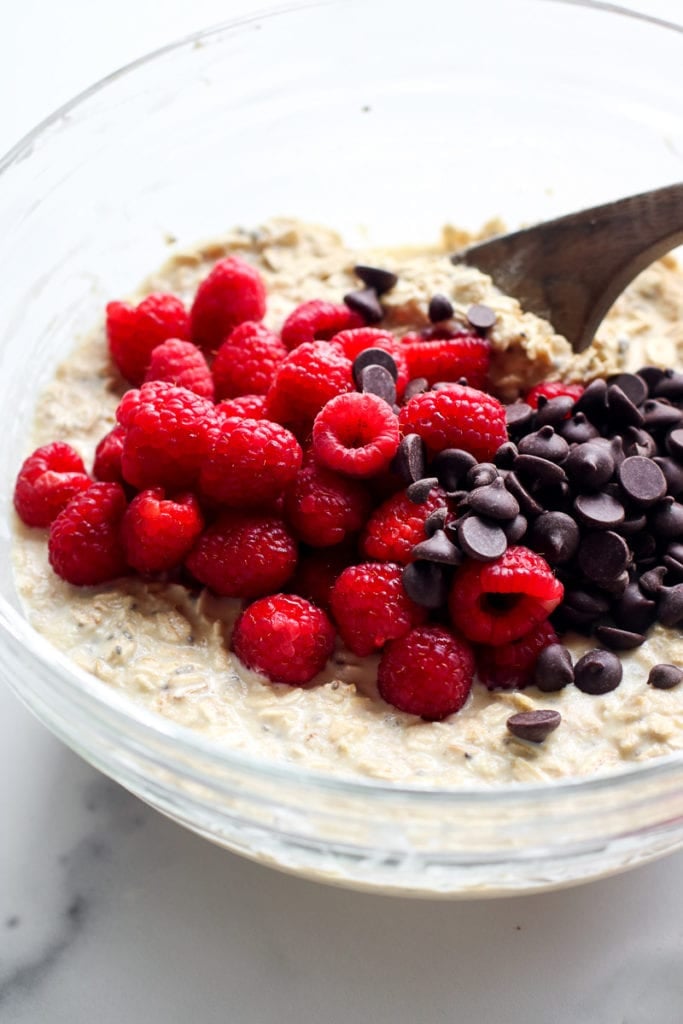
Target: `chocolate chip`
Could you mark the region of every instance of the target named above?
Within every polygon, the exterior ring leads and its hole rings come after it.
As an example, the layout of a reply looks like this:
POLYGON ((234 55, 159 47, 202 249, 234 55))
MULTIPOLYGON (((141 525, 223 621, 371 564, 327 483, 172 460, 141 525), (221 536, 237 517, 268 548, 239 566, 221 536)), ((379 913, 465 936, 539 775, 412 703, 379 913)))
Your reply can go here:
POLYGON ((439 530, 444 530, 448 516, 448 510, 445 506, 437 509, 429 515, 424 525, 424 531, 427 538, 432 537, 435 532, 439 530))
POLYGON ((667 482, 667 491, 676 498, 683 493, 683 466, 671 458, 654 457, 653 462, 659 466, 663 473, 667 482))
POLYGON ((542 555, 553 565, 561 564, 571 559, 578 549, 580 536, 577 524, 569 515, 556 511, 550 511, 542 514, 536 519, 531 528, 528 540, 532 549, 542 555))
POLYGON ((652 395, 656 398, 665 398, 672 402, 680 402, 683 398, 683 374, 672 369, 664 370, 663 375, 652 389, 652 395))
POLYGON ((477 464, 477 460, 469 453, 459 449, 444 449, 433 460, 433 470, 437 476, 442 487, 449 493, 457 490, 471 468, 477 464))
POLYGON ((396 385, 390 372, 381 365, 368 365, 361 370, 360 377, 360 390, 366 394, 371 394, 380 398, 393 407, 396 402, 396 385))
POLYGON ((616 580, 629 565, 631 556, 629 547, 625 540, 617 533, 608 530, 588 533, 582 538, 578 550, 578 564, 585 577, 601 586, 605 586, 616 580))
POLYGON ((451 319, 454 313, 453 305, 446 295, 435 293, 429 301, 428 314, 429 318, 432 323, 437 323, 451 319))
POLYGON ((624 570, 619 576, 600 585, 602 589, 606 591, 616 599, 619 599, 624 593, 630 581, 630 576, 628 571, 624 570))
POLYGON ((449 586, 448 574, 446 567, 434 562, 420 561, 411 563, 404 568, 402 575, 402 580, 404 589, 409 598, 423 607, 431 609, 436 609, 444 605, 447 599, 449 586))
POLYGON ((457 535, 460 547, 469 556, 480 561, 492 561, 501 556, 507 548, 507 537, 499 525, 487 521, 475 515, 462 518, 457 526, 457 535))
POLYGON ((429 390, 429 383, 427 379, 422 377, 409 379, 404 392, 404 402, 407 403, 412 398, 429 390))
POLYGON ((414 433, 407 435, 401 440, 392 464, 392 468, 406 484, 411 484, 424 477, 425 469, 425 450, 424 443, 419 435, 414 433))
POLYGON ((651 394, 654 389, 662 378, 665 376, 664 370, 658 367, 652 366, 644 366, 637 371, 637 375, 641 377, 645 382, 651 394))
POLYGON ((674 541, 667 546, 667 554, 679 561, 683 563, 683 543, 679 543, 674 541))
POLYGON ((354 272, 359 279, 365 284, 367 288, 374 290, 379 296, 391 290, 398 283, 398 276, 388 270, 364 265, 355 265, 354 272))
POLYGON ((683 582, 683 562, 673 558, 669 555, 665 555, 662 560, 663 564, 668 574, 675 583, 683 582))
POLYGON ((670 433, 666 439, 666 447, 668 452, 678 461, 683 461, 683 428, 677 428, 670 433))
POLYGON ((646 633, 656 618, 656 603, 644 594, 638 582, 629 582, 621 598, 613 605, 612 612, 615 622, 619 628, 637 633, 646 633))
POLYGON ((666 566, 657 566, 640 575, 639 584, 645 593, 656 597, 665 584, 663 582, 667 572, 666 566))
POLYGON ((413 504, 420 505, 425 503, 428 499, 433 489, 438 486, 438 479, 435 477, 423 478, 409 485, 406 491, 406 495, 413 504))
POLYGON ((472 488, 483 488, 493 483, 499 476, 497 467, 491 463, 479 463, 468 471, 465 481, 465 486, 472 488))
POLYGON ((422 560, 442 564, 456 566, 461 564, 463 560, 463 554, 451 541, 443 530, 437 530, 430 538, 413 547, 411 557, 415 560, 422 560))
POLYGON ((678 426, 683 416, 682 412, 664 401, 653 399, 649 399, 642 405, 642 410, 644 417, 644 425, 647 430, 668 430, 678 426))
POLYGON ((578 445, 569 452, 564 468, 567 475, 577 488, 584 490, 597 490, 606 484, 611 478, 615 468, 615 463, 613 455, 610 449, 591 441, 578 445))
POLYGON ((577 620, 588 622, 592 622, 597 618, 606 613, 610 607, 610 601, 602 594, 598 594, 582 588, 565 591, 564 605, 575 613, 577 620))
POLYGON ((598 436, 598 430, 589 422, 584 413, 579 412, 561 424, 558 429, 562 437, 569 443, 582 444, 598 436))
POLYGON ((617 532, 624 536, 630 536, 639 533, 645 529, 647 525, 647 518, 644 513, 640 515, 631 516, 623 521, 617 528, 617 532))
POLYGON ((601 695, 617 688, 621 681, 623 673, 621 662, 618 657, 611 652, 598 649, 587 652, 576 664, 574 671, 574 683, 582 692, 593 695, 601 695))
POLYGON ((489 306, 482 304, 476 304, 469 307, 466 314, 467 320, 472 327, 479 332, 486 332, 494 326, 496 321, 496 313, 489 306))
POLYGON ((352 371, 357 387, 361 382, 362 371, 371 366, 379 366, 388 371, 395 383, 398 377, 398 371, 396 363, 391 354, 379 348, 374 347, 370 347, 359 353, 353 363, 352 371))
POLYGON ((366 288, 364 289, 351 292, 343 296, 343 300, 347 307, 361 316, 367 324, 377 323, 383 318, 384 312, 377 295, 376 291, 372 288, 366 288))
POLYGON ((587 385, 584 391, 574 404, 574 412, 583 412, 591 422, 598 422, 605 417, 606 409, 607 385, 605 380, 598 378, 587 385))
POLYGON ((666 479, 661 469, 652 460, 642 456, 630 456, 619 466, 618 474, 619 481, 624 492, 635 504, 641 507, 648 507, 654 504, 666 494, 667 486, 666 479))
POLYGON ((683 671, 677 666, 670 664, 659 664, 652 667, 647 680, 648 684, 658 689, 670 689, 679 685, 683 679, 683 671))
POLYGON ((534 411, 527 403, 519 401, 505 406, 506 424, 510 434, 522 433, 528 427, 532 425, 534 418, 534 411))
POLYGON ((666 496, 650 514, 650 526, 656 536, 661 539, 673 540, 683 536, 683 504, 676 502, 672 496, 666 496))
MULTIPOLYGON (((649 391, 648 386, 644 378, 636 374, 623 372, 609 377, 607 381, 608 386, 618 386, 620 389, 635 406, 639 406, 647 399, 649 391)), ((609 390, 608 392, 608 402, 609 400, 609 390)))
POLYGON ((618 526, 626 519, 623 505, 610 495, 605 493, 598 494, 578 495, 574 502, 574 508, 582 523, 594 529, 610 530, 618 526))
POLYGON ((494 456, 494 465, 499 469, 511 469, 518 452, 517 447, 513 442, 509 441, 503 443, 497 450, 494 456))
POLYGON ((565 471, 555 463, 543 458, 532 455, 520 454, 515 460, 513 467, 516 473, 532 484, 540 486, 550 486, 566 481, 565 471))
POLYGON ((535 432, 527 435, 519 441, 518 450, 520 454, 534 456, 558 463, 562 462, 568 454, 569 446, 566 440, 558 434, 551 425, 545 425, 535 432))
POLYGON ((646 560, 653 558, 657 550, 657 542, 653 535, 646 531, 630 535, 629 540, 634 560, 639 565, 643 566, 646 560))
POLYGON ((477 514, 496 520, 512 520, 519 514, 520 510, 518 502, 506 489, 502 479, 499 477, 486 486, 480 486, 473 490, 469 498, 469 508, 477 514))
POLYGON ((509 545, 517 544, 526 534, 528 525, 527 520, 524 516, 520 514, 510 521, 501 524, 507 538, 509 545))
POLYGON ((626 457, 636 455, 650 457, 654 457, 658 451, 658 446, 651 434, 644 430, 633 427, 628 427, 624 433, 623 442, 624 453, 626 457))
POLYGON ((562 719, 560 713, 554 710, 538 710, 517 713, 508 718, 506 724, 509 731, 518 738, 531 742, 538 743, 543 742, 551 732, 558 728, 562 719))
POLYGON ((538 427, 549 425, 559 428, 570 416, 574 409, 574 400, 569 396, 561 396, 548 400, 541 401, 542 395, 538 402, 538 406, 536 414, 536 423, 538 427))
POLYGON ((599 625, 595 627, 594 632, 599 641, 611 650, 629 650, 634 649, 643 644, 645 640, 645 636, 638 633, 606 625, 599 625))
POLYGON ((659 591, 658 615, 658 619, 661 624, 667 627, 672 627, 679 624, 683 619, 683 583, 679 583, 671 587, 664 587, 659 591))
POLYGON ((614 384, 609 386, 607 392, 608 420, 611 425, 625 428, 630 426, 640 427, 644 421, 644 417, 637 407, 618 385, 614 384))
POLYGON ((568 649, 560 644, 552 644, 541 650, 537 658, 534 673, 534 682, 538 689, 544 692, 557 692, 575 680, 571 655, 568 649))
POLYGON ((511 471, 507 473, 504 481, 506 488, 517 500, 519 504, 521 512, 526 516, 531 518, 540 515, 543 511, 542 507, 525 488, 515 473, 511 471))

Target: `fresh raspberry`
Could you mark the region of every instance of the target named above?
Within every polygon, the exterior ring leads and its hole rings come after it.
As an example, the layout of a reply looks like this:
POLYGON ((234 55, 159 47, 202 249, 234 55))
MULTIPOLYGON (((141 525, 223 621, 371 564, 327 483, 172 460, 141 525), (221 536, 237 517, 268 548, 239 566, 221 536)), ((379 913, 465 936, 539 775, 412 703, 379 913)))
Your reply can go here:
POLYGON ((332 337, 331 342, 341 347, 344 354, 353 363, 359 354, 369 348, 377 348, 389 353, 396 364, 398 375, 396 383, 397 397, 402 398, 409 376, 406 356, 402 345, 389 331, 370 327, 362 327, 349 330, 342 331, 332 337))
POLYGON ((68 444, 61 442, 54 442, 37 448, 23 463, 17 477, 14 493, 14 506, 21 520, 27 525, 33 527, 48 527, 75 495, 91 486, 93 482, 87 473, 80 455, 68 444))
POLYGON ((145 378, 145 382, 158 381, 165 381, 185 388, 213 402, 214 386, 212 376, 203 354, 192 342, 175 339, 170 339, 153 349, 145 378))
POLYGON ((358 481, 346 478, 313 464, 307 464, 301 469, 285 497, 285 516, 300 539, 314 547, 329 547, 339 544, 350 534, 358 532, 366 522, 371 506, 371 498, 363 484, 358 481))
POLYGON ((165 498, 161 487, 140 492, 133 498, 124 515, 122 525, 122 538, 127 561, 132 568, 141 573, 165 572, 179 566, 194 544, 203 529, 203 521, 197 497, 190 492, 176 496, 173 500, 165 498))
POLYGON ((266 310, 266 289, 258 270, 239 256, 230 256, 218 261, 209 274, 199 286, 190 313, 191 340, 208 353, 216 352, 232 330, 238 325, 246 321, 261 321, 266 310))
POLYGON ((511 547, 496 561, 485 563, 469 559, 457 570, 449 598, 449 610, 454 625, 469 639, 475 642, 495 646, 518 640, 546 619, 562 600, 564 587, 555 577, 548 563, 539 555, 524 547, 511 547))
POLYGON ((410 378, 425 377, 430 385, 439 382, 453 382, 462 377, 466 378, 469 388, 482 389, 485 385, 490 367, 490 344, 487 340, 471 335, 460 335, 453 338, 430 340, 420 340, 403 345, 410 378))
POLYGON ((267 420, 243 419, 236 418, 222 420, 220 433, 202 465, 200 475, 201 494, 218 503, 234 507, 253 507, 272 504, 277 498, 295 479, 302 462, 302 450, 295 437, 283 427, 267 420))
POLYGON ((282 520, 274 516, 229 511, 225 513, 202 533, 186 560, 187 567, 199 581, 221 596, 246 599, 258 597, 280 590, 293 574, 297 560, 297 544, 282 520))
POLYGON ((398 447, 400 438, 398 420, 391 407, 382 398, 368 393, 350 392, 331 399, 321 410, 314 421, 312 439, 314 457, 319 464, 348 476, 364 478, 376 475, 388 469, 398 447))
POLYGON ((546 647, 559 642, 554 629, 548 621, 543 621, 532 631, 513 642, 492 647, 480 647, 477 653, 477 671, 479 680, 490 690, 497 689, 521 689, 533 682, 534 670, 539 653, 546 647))
POLYGON ((471 689, 474 672, 474 654, 467 643, 439 626, 425 625, 416 628, 403 637, 390 643, 382 655, 378 670, 378 690, 384 700, 400 710, 434 721, 443 719, 463 708, 471 689))
POLYGON ((190 329, 189 316, 182 301, 175 296, 162 293, 153 293, 140 302, 136 307, 120 302, 110 302, 106 308, 106 330, 110 354, 115 364, 124 378, 134 385, 142 384, 154 348, 171 338, 188 340, 190 329))
POLYGON ((82 586, 102 584, 123 575, 127 568, 121 536, 121 524, 126 508, 126 496, 120 484, 108 482, 96 482, 73 498, 52 523, 48 540, 48 554, 50 563, 56 574, 71 584, 82 586))
POLYGON ((549 400, 559 397, 566 396, 571 397, 575 402, 580 397, 584 390, 583 386, 579 384, 569 384, 561 382, 542 382, 530 389, 525 396, 524 401, 534 409, 538 409, 538 399, 542 396, 549 400))
POLYGON ((270 419, 286 424, 291 422, 312 421, 325 404, 337 395, 354 390, 351 361, 344 356, 338 347, 325 342, 304 343, 289 353, 279 367, 267 396, 266 411, 270 419))
POLYGON ((367 524, 361 543, 361 549, 368 558, 385 561, 407 564, 411 559, 412 548, 425 539, 424 525, 430 514, 446 504, 445 493, 438 488, 434 488, 427 499, 423 504, 417 505, 409 500, 403 490, 385 501, 374 511, 367 524))
POLYGON ((430 453, 435 454, 447 448, 457 448, 467 451, 480 461, 490 461, 499 447, 507 440, 505 408, 493 397, 476 389, 453 384, 446 389, 420 394, 411 399, 401 410, 399 420, 403 434, 417 433, 422 437, 430 453))
POLYGON ((301 552, 294 577, 288 588, 291 592, 303 597, 329 612, 331 591, 338 578, 345 569, 357 560, 356 545, 348 541, 332 547, 301 552))
POLYGON ((278 367, 287 355, 287 350, 277 335, 262 323, 250 321, 237 325, 218 350, 212 368, 217 400, 248 394, 266 395, 278 367))
POLYGON ((93 476, 99 481, 125 483, 122 472, 121 461, 126 430, 122 424, 116 424, 111 431, 102 438, 96 447, 94 459, 93 476))
POLYGON ((265 418, 265 405, 266 399, 264 395, 243 395, 232 399, 226 399, 216 405, 216 412, 222 419, 233 418, 240 418, 261 419, 265 418))
POLYGON ((334 650, 335 635, 334 630, 324 611, 299 596, 277 594, 254 602, 240 616, 233 631, 231 648, 245 666, 266 676, 273 682, 295 686, 309 683, 323 668, 334 650))
POLYGON ((291 350, 304 343, 310 343, 316 340, 328 340, 339 332, 363 326, 364 322, 361 316, 351 310, 345 304, 334 304, 327 301, 314 299, 303 303, 294 309, 286 319, 281 330, 282 341, 287 349, 291 350))
POLYGON ((331 596, 332 615, 344 644, 353 653, 359 656, 366 656, 381 650, 388 641, 402 638, 414 627, 426 621, 427 611, 408 598, 402 583, 402 567, 397 564, 373 562, 349 567, 342 572, 332 589, 331 596))
POLYGON ((122 470, 125 481, 140 489, 159 486, 169 490, 193 489, 202 463, 209 451, 217 432, 218 421, 212 403, 188 390, 165 382, 156 381, 143 384, 140 390, 126 393, 118 407, 117 418, 126 429, 122 454, 122 470))

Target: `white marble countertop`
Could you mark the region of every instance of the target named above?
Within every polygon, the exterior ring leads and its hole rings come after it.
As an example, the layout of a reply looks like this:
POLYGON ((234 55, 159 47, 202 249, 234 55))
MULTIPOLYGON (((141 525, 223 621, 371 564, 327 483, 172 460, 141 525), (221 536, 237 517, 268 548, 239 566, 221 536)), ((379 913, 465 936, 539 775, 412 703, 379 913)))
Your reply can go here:
MULTIPOLYGON (((65 749, 2 688, 0 695, 0 1018, 1 1024, 133 1024, 234 1022, 238 1024, 346 1024, 350 1021, 396 1024, 505 1021, 510 1024, 674 1024, 683 1017, 683 853, 622 876, 563 892, 498 901, 457 903, 423 902, 348 893, 281 875, 221 851, 161 817, 65 749)), ((0 144, 2 150, 57 104, 116 66, 189 30, 250 8, 249 0, 165 0, 122 0, 107 6, 80 0, 23 0, 20 5, 5 6, 0 45, 0 144)), ((681 18, 681 0, 640 4, 661 17, 681 18)))

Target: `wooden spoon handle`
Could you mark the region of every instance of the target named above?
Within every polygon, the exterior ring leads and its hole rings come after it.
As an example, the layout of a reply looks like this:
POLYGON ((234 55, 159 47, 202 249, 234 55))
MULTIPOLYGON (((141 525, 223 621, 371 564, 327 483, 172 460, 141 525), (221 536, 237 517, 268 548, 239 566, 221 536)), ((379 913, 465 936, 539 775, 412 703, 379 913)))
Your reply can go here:
POLYGON ((454 262, 466 262, 489 274, 501 290, 518 298, 523 307, 549 320, 558 332, 564 335, 578 353, 591 344, 597 328, 614 301, 635 276, 656 259, 683 242, 683 182, 569 215, 468 248, 452 257, 454 262))

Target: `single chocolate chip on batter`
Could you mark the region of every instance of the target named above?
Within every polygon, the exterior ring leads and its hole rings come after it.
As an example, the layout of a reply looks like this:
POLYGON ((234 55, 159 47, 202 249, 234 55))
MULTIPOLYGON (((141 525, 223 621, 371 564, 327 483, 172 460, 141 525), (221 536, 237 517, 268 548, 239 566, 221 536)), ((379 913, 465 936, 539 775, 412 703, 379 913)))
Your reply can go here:
POLYGON ((683 679, 683 671, 677 666, 670 664, 659 664, 652 667, 648 677, 648 684, 658 689, 670 689, 680 684, 683 679))
POLYGON ((622 679, 623 671, 621 663, 618 657, 610 651, 595 649, 587 653, 576 663, 574 671, 574 683, 582 692, 593 695, 601 695, 617 688, 622 679))
POLYGON ((534 673, 534 681, 537 688, 544 692, 556 692, 574 681, 574 672, 571 655, 568 649, 560 644, 553 644, 542 649, 537 658, 534 673))
POLYGON ((486 332, 494 326, 496 321, 496 313, 489 306, 482 304, 476 304, 469 307, 466 314, 467 320, 472 327, 479 332, 486 332))
POLYGON ((518 713, 508 718, 506 724, 509 731, 518 738, 528 741, 538 743, 542 742, 560 725, 561 719, 560 713, 551 709, 538 710, 518 713))
POLYGON ((354 272, 359 279, 365 284, 367 288, 373 289, 379 296, 391 290, 398 283, 398 276, 392 272, 382 268, 373 267, 359 264, 354 267, 354 272))
POLYGON ((499 525, 489 522, 475 515, 462 518, 457 526, 457 535, 460 547, 468 556, 480 561, 492 561, 504 554, 507 548, 507 537, 499 525))
POLYGON ((446 602, 448 593, 448 585, 449 581, 446 567, 435 562, 421 561, 415 561, 406 566, 402 574, 403 586, 409 598, 423 607, 430 609, 438 609, 446 602))
POLYGON ((428 310, 428 317, 432 323, 437 323, 451 319, 453 317, 454 311, 451 301, 444 294, 435 293, 430 300, 428 310))

